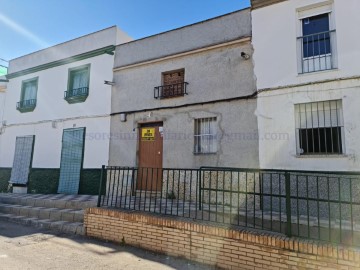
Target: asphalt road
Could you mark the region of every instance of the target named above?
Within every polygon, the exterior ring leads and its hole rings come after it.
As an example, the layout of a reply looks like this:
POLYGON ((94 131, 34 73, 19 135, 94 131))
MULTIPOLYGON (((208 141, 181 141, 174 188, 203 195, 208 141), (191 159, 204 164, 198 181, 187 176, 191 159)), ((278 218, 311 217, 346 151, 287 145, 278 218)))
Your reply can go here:
POLYGON ((191 262, 183 259, 175 258, 164 255, 160 255, 140 249, 128 246, 122 247, 116 244, 104 242, 79 236, 71 236, 62 234, 58 234, 37 228, 28 227, 17 224, 0 221, 0 270, 17 270, 34 269, 38 270, 47 269, 64 269, 68 270, 75 269, 104 269, 108 270, 117 269, 140 269, 144 270, 175 269, 209 269, 209 267, 191 262))

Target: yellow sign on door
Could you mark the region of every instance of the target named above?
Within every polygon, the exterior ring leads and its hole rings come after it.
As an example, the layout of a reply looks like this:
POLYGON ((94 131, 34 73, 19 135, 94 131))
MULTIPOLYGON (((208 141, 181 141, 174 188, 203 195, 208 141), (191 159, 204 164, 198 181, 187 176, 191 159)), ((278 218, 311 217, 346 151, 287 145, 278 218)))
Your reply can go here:
POLYGON ((142 139, 144 141, 151 141, 155 140, 155 128, 142 128, 141 140, 142 139))

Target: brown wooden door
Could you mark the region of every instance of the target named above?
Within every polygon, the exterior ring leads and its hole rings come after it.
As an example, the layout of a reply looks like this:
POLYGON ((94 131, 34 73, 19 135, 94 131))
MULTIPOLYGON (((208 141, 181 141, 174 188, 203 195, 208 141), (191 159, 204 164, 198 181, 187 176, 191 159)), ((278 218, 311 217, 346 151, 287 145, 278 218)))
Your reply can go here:
POLYGON ((142 125, 139 129, 139 169, 138 173, 137 190, 160 191, 162 187, 162 168, 163 146, 163 139, 160 132, 160 128, 162 128, 162 123, 153 123, 142 125))

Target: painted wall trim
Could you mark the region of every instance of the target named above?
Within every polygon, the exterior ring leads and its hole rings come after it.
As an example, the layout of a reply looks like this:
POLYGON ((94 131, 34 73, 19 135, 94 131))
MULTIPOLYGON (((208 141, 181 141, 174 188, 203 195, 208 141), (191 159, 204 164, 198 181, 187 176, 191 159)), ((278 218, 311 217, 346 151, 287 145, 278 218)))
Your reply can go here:
POLYGON ((7 79, 11 79, 25 75, 37 72, 48 69, 67 64, 79 61, 86 59, 104 54, 108 54, 113 55, 114 49, 115 51, 115 46, 113 45, 112 45, 104 47, 84 53, 70 57, 55 61, 37 66, 5 75, 7 79))
POLYGON ((137 67, 141 66, 155 63, 159 62, 189 55, 197 53, 215 49, 223 47, 232 45, 251 41, 251 37, 247 37, 243 37, 239 39, 234 40, 222 43, 204 47, 195 49, 188 51, 177 53, 172 55, 164 56, 161 57, 135 63, 128 65, 127 65, 116 67, 112 70, 115 72, 123 70, 137 67))
POLYGON ((242 100, 256 98, 258 92, 255 91, 254 93, 249 95, 231 98, 225 99, 216 100, 201 102, 185 104, 174 106, 159 107, 153 108, 142 109, 138 110, 129 111, 117 112, 109 114, 112 115, 110 116, 121 114, 130 114, 142 112, 153 111, 181 108, 185 107, 210 104, 221 102, 229 102, 238 100, 242 100))

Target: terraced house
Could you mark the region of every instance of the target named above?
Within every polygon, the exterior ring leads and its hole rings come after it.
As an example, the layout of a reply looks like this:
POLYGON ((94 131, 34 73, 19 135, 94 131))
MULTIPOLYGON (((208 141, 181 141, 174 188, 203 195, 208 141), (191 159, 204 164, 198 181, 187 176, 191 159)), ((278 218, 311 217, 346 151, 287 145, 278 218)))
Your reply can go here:
POLYGON ((112 70, 113 66, 115 45, 128 41, 131 39, 116 27, 112 27, 36 52, 10 60, 7 78, 6 102, 3 108, 0 141, 0 171, 2 183, 10 183, 13 187, 13 192, 45 193, 92 194, 97 193, 99 170, 102 164, 107 164, 109 144, 108 136, 103 136, 109 133, 110 127, 110 108, 111 90, 110 86, 104 84, 104 80, 111 81, 113 76, 112 70))
POLYGON ((204 165, 211 166, 231 166, 258 167, 258 148, 256 116, 254 114, 256 107, 256 88, 253 71, 251 36, 251 27, 250 8, 191 25, 120 45, 116 47, 114 71, 114 85, 112 89, 112 107, 110 153, 110 164, 117 165, 160 168, 164 167, 185 168, 197 168, 204 165))

